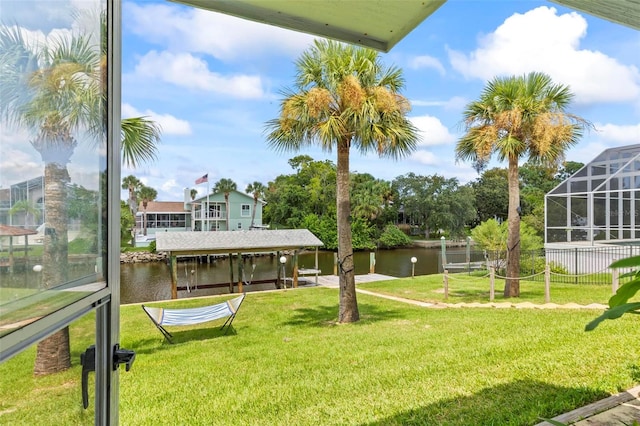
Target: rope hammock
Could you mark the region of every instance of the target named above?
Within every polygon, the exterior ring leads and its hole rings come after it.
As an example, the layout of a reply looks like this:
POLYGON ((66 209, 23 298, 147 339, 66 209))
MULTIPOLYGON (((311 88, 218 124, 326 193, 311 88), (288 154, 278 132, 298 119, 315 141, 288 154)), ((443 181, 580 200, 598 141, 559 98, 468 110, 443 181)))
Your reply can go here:
POLYGON ((148 307, 142 304, 142 308, 166 339, 171 343, 173 335, 164 328, 166 326, 181 326, 198 324, 228 317, 226 321, 219 330, 226 328, 225 334, 229 330, 238 310, 244 299, 245 294, 242 295, 230 300, 213 305, 195 308, 175 309, 167 309, 159 307, 148 307))

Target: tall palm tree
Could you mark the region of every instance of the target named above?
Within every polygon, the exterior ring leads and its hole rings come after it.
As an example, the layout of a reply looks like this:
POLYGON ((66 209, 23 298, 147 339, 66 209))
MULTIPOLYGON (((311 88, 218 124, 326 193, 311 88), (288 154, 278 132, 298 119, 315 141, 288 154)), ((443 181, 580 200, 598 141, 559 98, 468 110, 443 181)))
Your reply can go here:
POLYGON ((251 222, 250 229, 254 228, 255 221, 255 217, 257 205, 260 198, 263 197, 266 190, 266 186, 260 182, 256 181, 246 187, 245 192, 252 195, 254 201, 252 213, 251 218, 251 222))
MULTIPOLYGON (((81 129, 96 130, 95 122, 101 122, 100 53, 83 34, 58 39, 56 44, 37 47, 29 45, 17 28, 11 29, 3 25, 0 29, 0 49, 3 53, 0 59, 2 97, 0 108, 4 118, 32 131, 35 135, 30 143, 40 155, 44 163, 44 196, 48 230, 44 237, 42 283, 47 288, 68 281, 68 240, 66 194, 66 186, 69 181, 67 165, 78 143, 73 134, 81 129)), ((69 332, 67 327, 39 343, 34 372, 41 375, 70 368, 69 332)))
POLYGON ((147 236, 147 212, 148 202, 156 199, 157 195, 157 191, 150 187, 142 185, 138 192, 138 196, 142 199, 143 211, 144 209, 143 218, 143 235, 147 236))
POLYGON ((230 179, 223 178, 216 182, 213 188, 213 193, 223 193, 225 198, 226 218, 226 230, 230 230, 229 213, 229 198, 230 192, 237 190, 237 185, 234 181, 230 179))
MULTIPOLYGON (((92 35, 75 33, 68 37, 60 37, 54 42, 44 45, 24 38, 18 26, 10 27, 0 24, 0 113, 3 119, 22 128, 30 129, 33 133, 32 146, 39 153, 44 164, 44 206, 47 217, 47 232, 44 241, 42 283, 47 288, 68 281, 68 240, 66 196, 66 187, 70 180, 67 165, 78 143, 75 135, 83 130, 98 141, 105 141, 106 70, 106 55, 92 41, 92 35)), ((38 343, 34 373, 47 374, 70 368, 69 328, 65 328, 38 343)), ((129 137, 122 145, 134 145, 152 136, 152 146, 158 139, 159 133, 157 127, 136 139, 129 137)), ((131 146, 134 158, 138 151, 131 146)), ((107 39, 104 32, 102 39, 107 39)))
POLYGON ((198 190, 193 188, 190 191, 190 197, 192 201, 194 201, 198 193, 198 190))
POLYGON ((519 162, 525 156, 531 161, 549 165, 559 165, 563 159, 567 149, 576 144, 585 129, 591 126, 589 122, 578 116, 565 112, 574 96, 568 86, 555 84, 548 75, 538 72, 533 72, 523 76, 496 77, 486 85, 478 100, 468 104, 464 112, 465 134, 457 143, 456 154, 458 159, 472 161, 476 164, 486 164, 495 152, 500 161, 508 161, 508 183, 509 191, 507 257, 507 276, 504 292, 505 297, 518 297, 520 293, 518 276, 520 267, 520 225, 519 162))
POLYGON ((135 218, 138 208, 138 203, 137 196, 138 192, 143 185, 141 181, 137 177, 130 175, 122 179, 122 189, 128 189, 128 205, 135 218))
POLYGON ((280 117, 269 121, 266 126, 267 138, 270 147, 280 151, 297 151, 317 144, 326 152, 337 151, 337 180, 336 189, 340 301, 338 321, 343 322, 356 322, 359 318, 355 289, 352 236, 350 225, 349 166, 349 153, 352 146, 362 153, 375 152, 382 157, 400 158, 414 151, 418 141, 418 131, 405 116, 411 105, 399 92, 404 83, 401 70, 395 67, 384 67, 376 51, 327 40, 316 40, 313 46, 303 53, 296 63, 296 79, 294 88, 286 90, 281 105, 280 117))

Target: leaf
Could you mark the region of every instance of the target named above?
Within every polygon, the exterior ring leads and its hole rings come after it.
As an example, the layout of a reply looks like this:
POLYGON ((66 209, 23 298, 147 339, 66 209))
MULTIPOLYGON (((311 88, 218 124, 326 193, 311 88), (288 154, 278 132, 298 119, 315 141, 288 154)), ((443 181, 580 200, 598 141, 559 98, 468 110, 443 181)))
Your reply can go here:
POLYGON ((640 256, 634 256, 622 259, 613 262, 610 266, 612 268, 623 268, 640 267, 640 256))
POLYGON ((614 307, 607 310, 601 315, 586 325, 585 331, 591 331, 595 329, 601 322, 607 319, 615 319, 620 318, 623 314, 632 312, 636 310, 640 310, 640 301, 635 303, 630 303, 614 307))
POLYGON ((609 307, 612 308, 627 303, 640 289, 640 280, 633 280, 619 287, 615 294, 609 300, 609 307))

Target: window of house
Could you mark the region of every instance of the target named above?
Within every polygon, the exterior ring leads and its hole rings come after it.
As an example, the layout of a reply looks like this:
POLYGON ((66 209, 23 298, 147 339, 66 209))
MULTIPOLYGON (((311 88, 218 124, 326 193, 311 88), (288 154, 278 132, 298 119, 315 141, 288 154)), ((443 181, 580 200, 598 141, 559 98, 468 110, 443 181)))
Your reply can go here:
POLYGON ((243 204, 241 207, 241 216, 244 217, 251 217, 250 204, 243 204))

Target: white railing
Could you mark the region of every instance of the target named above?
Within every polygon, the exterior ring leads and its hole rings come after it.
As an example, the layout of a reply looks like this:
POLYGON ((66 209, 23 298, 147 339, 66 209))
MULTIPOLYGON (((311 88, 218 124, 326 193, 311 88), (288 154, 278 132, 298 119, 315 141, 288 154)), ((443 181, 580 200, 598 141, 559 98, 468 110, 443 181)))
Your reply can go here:
POLYGON ((207 212, 195 211, 194 214, 194 218, 197 220, 205 219, 214 220, 222 220, 226 219, 226 215, 225 212, 220 212, 210 213, 208 217, 204 214, 202 214, 207 212))

